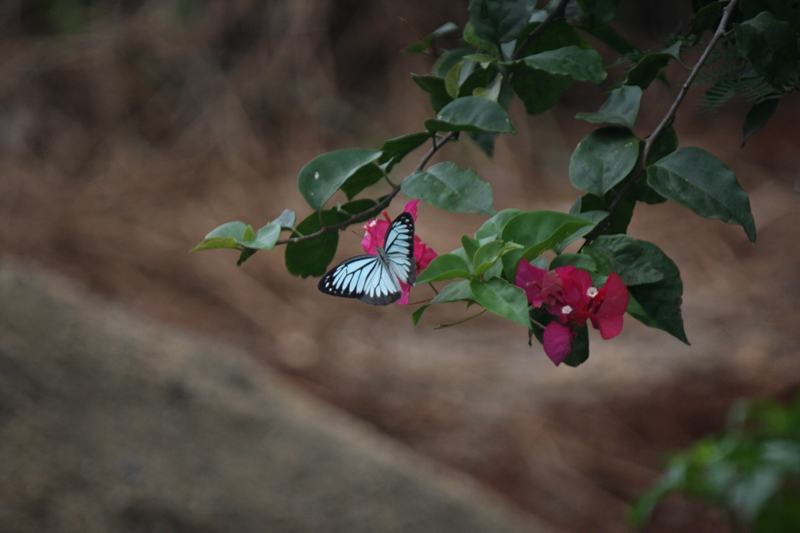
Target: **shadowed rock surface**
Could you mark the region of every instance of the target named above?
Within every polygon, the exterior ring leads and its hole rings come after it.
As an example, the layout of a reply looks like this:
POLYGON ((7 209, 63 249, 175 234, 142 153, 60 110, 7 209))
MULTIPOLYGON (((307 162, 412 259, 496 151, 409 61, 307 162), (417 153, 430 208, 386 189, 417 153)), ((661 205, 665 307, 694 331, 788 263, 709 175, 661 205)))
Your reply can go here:
POLYGON ((111 303, 79 293, 64 281, 3 258, 0 263, 0 438, 0 530, 7 532, 117 531, 122 532, 370 532, 542 532, 553 531, 507 508, 499 498, 479 488, 471 478, 434 465, 381 436, 361 422, 313 400, 243 354, 225 346, 187 338, 138 320, 111 303))

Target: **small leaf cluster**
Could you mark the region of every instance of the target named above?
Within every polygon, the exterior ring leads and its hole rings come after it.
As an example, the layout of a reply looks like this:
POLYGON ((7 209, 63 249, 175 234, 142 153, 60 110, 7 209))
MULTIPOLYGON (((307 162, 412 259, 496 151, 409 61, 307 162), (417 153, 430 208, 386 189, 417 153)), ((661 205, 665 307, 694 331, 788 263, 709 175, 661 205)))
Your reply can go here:
MULTIPOLYGON (((629 291, 628 315, 688 343, 681 314, 683 287, 678 268, 656 244, 626 236, 636 206, 673 201, 706 218, 741 226, 751 243, 757 238, 748 196, 731 169, 709 151, 696 147, 681 147, 672 122, 686 92, 700 73, 706 58, 726 58, 737 66, 732 75, 743 81, 751 73, 770 87, 770 94, 758 100, 745 124, 745 136, 753 134, 769 118, 768 107, 797 83, 797 35, 800 14, 779 0, 694 0, 695 15, 688 26, 662 49, 643 52, 608 25, 615 17, 619 0, 554 0, 539 8, 537 0, 470 0, 469 17, 458 47, 442 52, 427 74, 412 74, 412 81, 429 97, 432 115, 418 132, 385 141, 380 149, 346 148, 317 156, 300 170, 296 185, 312 212, 295 225, 295 213, 288 211, 256 232, 243 222, 231 222, 214 229, 196 249, 234 248, 240 251, 239 265, 255 253, 286 243, 285 264, 290 275, 323 276, 337 254, 339 231, 378 216, 399 193, 452 213, 474 213, 490 217, 473 236, 464 235, 459 249, 438 256, 417 278, 417 284, 449 282, 413 313, 416 324, 430 305, 460 301, 492 312, 526 328, 538 341, 552 315, 528 302, 524 291, 516 285, 516 269, 523 259, 543 269, 569 265, 588 271, 599 288, 612 271, 622 279, 629 291), (578 113, 577 118, 599 126, 576 146, 567 172, 570 181, 581 193, 567 214, 548 211, 495 210, 491 185, 471 169, 446 161, 427 167, 431 157, 449 143, 467 139, 491 157, 497 135, 517 133, 507 111, 515 96, 531 115, 549 111, 573 83, 606 84, 607 100, 597 109, 578 113), (669 112, 655 130, 645 135, 637 134, 637 119, 646 90, 654 81, 666 81, 665 68, 693 46, 705 47, 700 61, 692 68, 669 112), (415 151, 427 148, 414 171, 397 179, 398 164, 415 151), (609 79, 609 68, 622 64, 627 68, 618 80, 609 79), (591 43, 599 44, 604 55, 618 54, 619 60, 607 64, 591 43), (722 52, 711 54, 719 42, 722 52), (702 41, 712 29, 710 41, 702 41), (573 252, 564 253, 574 243, 573 252)), ((449 22, 404 52, 437 52, 436 39, 457 29, 449 22)), ((589 336, 583 327, 566 362, 575 367, 589 356, 589 336)))
POLYGON ((669 461, 662 476, 635 504, 632 510, 632 523, 639 528, 644 526, 660 501, 669 494, 680 493, 703 501, 726 512, 734 531, 748 531, 754 533, 792 533, 800 530, 800 397, 788 406, 774 401, 747 401, 736 405, 730 413, 728 426, 723 436, 704 438, 688 449, 674 454, 669 461))

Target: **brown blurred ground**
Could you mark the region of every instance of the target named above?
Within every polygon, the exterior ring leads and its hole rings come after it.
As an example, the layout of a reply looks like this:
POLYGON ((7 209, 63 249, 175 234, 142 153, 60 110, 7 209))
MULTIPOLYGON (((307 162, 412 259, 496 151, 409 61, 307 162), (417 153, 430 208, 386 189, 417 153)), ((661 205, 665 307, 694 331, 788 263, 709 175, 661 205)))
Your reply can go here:
MULTIPOLYGON (((606 343, 593 338, 592 359, 578 370, 552 367, 538 347, 529 348, 520 328, 487 316, 463 326, 432 332, 431 326, 465 317, 461 307, 430 311, 415 329, 405 308, 376 309, 319 295, 312 280, 293 279, 285 271, 280 251, 259 254, 237 269, 233 252, 186 253, 215 225, 238 218, 259 227, 288 207, 306 213, 294 184, 301 165, 324 151, 350 146, 378 147, 387 138, 417 131, 429 115, 427 98, 409 81, 408 72, 427 73, 432 59, 399 55, 397 51, 449 19, 464 25, 466 2, 437 2, 336 0, 206 2, 154 0, 102 4, 71 28, 57 28, 38 2, 0 10, 0 250, 65 273, 92 289, 155 318, 239 344, 320 397, 350 411, 426 455, 470 472, 524 508, 569 531, 624 531, 625 505, 654 478, 664 452, 722 426, 724 411, 737 396, 792 391, 798 381, 798 290, 800 219, 793 190, 798 161, 797 105, 788 97, 771 124, 740 149, 739 131, 746 106, 733 105, 719 115, 697 117, 688 101, 676 124, 682 144, 706 147, 729 164, 751 195, 760 240, 753 248, 740 229, 700 219, 675 206, 646 207, 637 212, 630 234, 658 243, 680 267, 685 285, 684 318, 692 347, 628 321, 622 336, 606 343)), ((511 109, 518 136, 500 140, 494 160, 487 159, 466 141, 449 148, 441 156, 473 168, 494 186, 497 207, 566 210, 576 194, 567 184, 566 171, 573 145, 592 128, 571 118, 576 111, 595 110, 604 98, 595 87, 580 86, 566 94, 564 106, 541 116, 527 118, 518 104, 511 109)), ((623 32, 638 42, 654 46, 680 22, 680 12, 624 1, 623 32)), ((479 217, 451 216, 422 207, 417 232, 438 251, 448 251, 482 222, 479 217)), ((649 88, 636 132, 646 136, 669 106, 676 84, 649 88)), ((715 523, 715 519, 679 502, 658 518, 655 531, 676 531, 689 524, 715 523)), ((345 232, 340 258, 358 250, 358 236, 345 232)), ((683 73, 675 66, 669 77, 679 80, 683 73)), ((415 299, 428 297, 421 286, 415 299)))

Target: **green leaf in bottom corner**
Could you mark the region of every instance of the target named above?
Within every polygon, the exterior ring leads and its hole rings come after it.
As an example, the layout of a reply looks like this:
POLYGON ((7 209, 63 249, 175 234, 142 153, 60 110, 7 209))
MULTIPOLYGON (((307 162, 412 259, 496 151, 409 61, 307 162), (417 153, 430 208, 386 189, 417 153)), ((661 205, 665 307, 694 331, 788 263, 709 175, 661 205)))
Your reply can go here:
POLYGON ((750 241, 754 243, 756 239, 756 228, 751 212, 748 195, 740 186, 734 173, 723 162, 707 151, 696 147, 686 147, 673 152, 647 168, 647 183, 659 194, 680 204, 709 219, 719 219, 727 223, 741 225, 744 229, 750 241))
POLYGON ((520 288, 510 284, 501 278, 495 277, 484 283, 476 279, 470 280, 470 289, 476 301, 489 311, 508 319, 523 326, 527 329, 530 327, 527 298, 524 291, 520 288))
POLYGON ((494 215, 495 211, 492 205, 493 199, 493 193, 489 184, 481 180, 473 170, 460 168, 450 161, 435 165, 424 171, 416 172, 404 180, 402 184, 402 192, 407 196, 424 200, 429 204, 450 212, 463 213, 475 213, 489 215, 494 215))

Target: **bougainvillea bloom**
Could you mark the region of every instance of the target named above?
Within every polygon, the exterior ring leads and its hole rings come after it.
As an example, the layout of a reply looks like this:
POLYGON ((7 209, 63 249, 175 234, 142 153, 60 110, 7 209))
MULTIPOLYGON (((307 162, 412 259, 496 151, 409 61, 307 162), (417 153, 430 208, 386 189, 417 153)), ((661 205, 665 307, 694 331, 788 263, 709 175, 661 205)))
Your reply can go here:
POLYGON ((572 350, 572 344, 577 336, 577 329, 585 326, 589 320, 595 329, 599 330, 603 339, 613 338, 621 332, 623 325, 623 315, 628 307, 629 297, 627 289, 619 276, 612 272, 602 288, 594 287, 590 274, 573 266, 557 267, 553 270, 546 270, 534 266, 524 258, 518 267, 516 284, 524 290, 528 300, 534 307, 544 309, 556 318, 546 326, 543 337, 543 346, 546 354, 558 366, 572 350))
MULTIPOLYGON (((392 220, 384 210, 383 215, 385 219, 373 219, 366 223, 363 227, 366 233, 361 243, 365 253, 375 255, 378 246, 383 246, 386 232, 392 220)), ((424 270, 437 255, 435 252, 416 235, 414 237, 414 252, 417 274, 424 270)), ((396 303, 400 305, 409 305, 410 286, 401 281, 402 297, 396 303)), ((415 222, 417 218, 417 205, 420 200, 414 200, 406 204, 403 211, 411 214, 415 222)))

